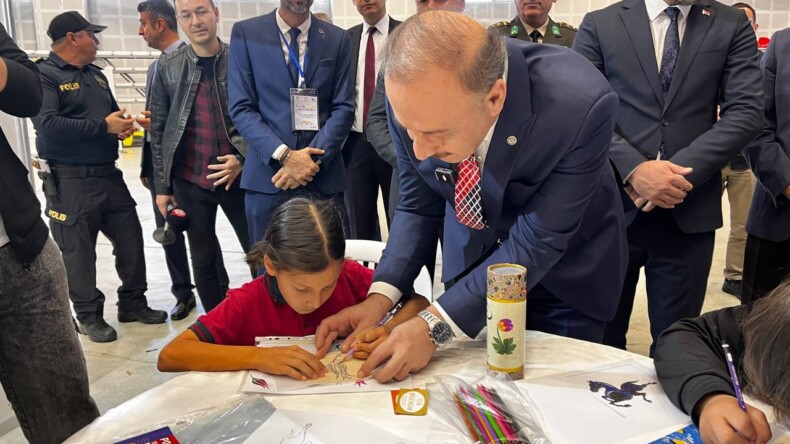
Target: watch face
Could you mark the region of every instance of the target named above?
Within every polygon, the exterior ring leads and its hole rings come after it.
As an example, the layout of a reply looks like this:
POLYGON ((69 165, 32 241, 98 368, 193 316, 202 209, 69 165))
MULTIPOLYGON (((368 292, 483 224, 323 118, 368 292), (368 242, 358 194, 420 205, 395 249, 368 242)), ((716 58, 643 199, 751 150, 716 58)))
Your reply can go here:
POLYGON ((451 340, 453 335, 452 330, 450 326, 447 322, 441 322, 436 323, 432 330, 432 337, 435 342, 439 345, 443 345, 449 343, 451 340))

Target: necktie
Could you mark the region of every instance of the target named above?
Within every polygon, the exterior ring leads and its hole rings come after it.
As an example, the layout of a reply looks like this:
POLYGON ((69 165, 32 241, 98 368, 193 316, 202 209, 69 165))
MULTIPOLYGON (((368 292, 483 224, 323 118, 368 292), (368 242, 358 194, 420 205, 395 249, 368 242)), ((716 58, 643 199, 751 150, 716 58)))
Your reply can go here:
POLYGON ((368 29, 368 36, 365 54, 365 65, 363 85, 363 126, 366 121, 369 109, 369 107, 375 87, 375 66, 376 62, 375 57, 375 47, 373 37, 378 28, 372 27, 368 29))
POLYGON ((530 34, 531 40, 533 43, 540 43, 539 38, 542 36, 540 32, 536 29, 537 30, 533 30, 530 34))
POLYGON ((458 178, 455 187, 455 210, 457 218, 461 223, 473 229, 480 230, 484 228, 485 224, 482 212, 481 190, 480 183, 481 175, 479 167, 474 155, 472 155, 462 161, 458 166, 458 178))
MULTIPOLYGON (((663 97, 666 99, 669 91, 680 48, 680 42, 678 26, 678 17, 680 10, 675 7, 667 7, 665 12, 671 21, 666 33, 660 71, 660 77, 663 97)), ((659 148, 659 154, 660 158, 666 160, 667 158, 663 142, 659 148)))
MULTIPOLYGON (((288 32, 290 36, 290 47, 296 59, 298 61, 300 56, 299 51, 299 46, 298 37, 302 31, 298 28, 291 28, 288 32)), ((298 69, 296 64, 289 54, 289 61, 288 65, 289 71, 296 87, 301 86, 298 84, 300 78, 298 69)))

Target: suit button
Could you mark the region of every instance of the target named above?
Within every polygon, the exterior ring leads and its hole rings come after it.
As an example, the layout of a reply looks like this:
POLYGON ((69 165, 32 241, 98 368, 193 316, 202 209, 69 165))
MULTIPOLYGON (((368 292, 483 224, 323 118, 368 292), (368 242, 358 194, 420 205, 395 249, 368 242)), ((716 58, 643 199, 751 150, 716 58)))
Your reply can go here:
POLYGON ((670 122, 665 120, 663 122, 662 120, 662 125, 665 126, 669 126, 670 124, 670 122))

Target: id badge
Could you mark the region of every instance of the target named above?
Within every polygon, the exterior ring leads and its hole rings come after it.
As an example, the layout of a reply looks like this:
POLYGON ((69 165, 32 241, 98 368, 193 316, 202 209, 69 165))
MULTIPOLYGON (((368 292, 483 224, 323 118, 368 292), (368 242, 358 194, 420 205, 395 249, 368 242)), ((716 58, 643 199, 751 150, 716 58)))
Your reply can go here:
POLYGON ((319 131, 319 114, 318 93, 317 89, 301 88, 291 88, 290 91, 292 126, 293 131, 319 131))

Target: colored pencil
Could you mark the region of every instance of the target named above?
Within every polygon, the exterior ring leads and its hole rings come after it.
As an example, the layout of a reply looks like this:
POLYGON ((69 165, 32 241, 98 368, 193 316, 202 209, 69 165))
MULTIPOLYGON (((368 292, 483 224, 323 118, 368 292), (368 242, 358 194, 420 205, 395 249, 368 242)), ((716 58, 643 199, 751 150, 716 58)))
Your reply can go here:
POLYGON ((491 394, 485 386, 479 384, 478 388, 490 406, 494 409, 496 414, 495 417, 508 442, 517 442, 519 439, 513 429, 513 425, 507 413, 496 403, 491 394))
POLYGON ((505 443, 507 439, 498 423, 498 415, 495 409, 492 405, 485 401, 481 393, 474 388, 470 388, 470 392, 475 398, 481 406, 486 406, 480 409, 485 415, 497 436, 499 443, 505 443), (492 415, 492 410, 495 413, 492 415))
POLYGON ((516 419, 511 415, 507 412, 506 405, 494 388, 487 389, 492 397, 507 415, 509 419, 509 422, 513 425, 513 429, 515 433, 524 443, 529 444, 529 439, 518 429, 519 425, 516 419))
POLYGON ((474 415, 476 419, 479 423, 485 434, 486 443, 494 443, 494 438, 495 434, 492 427, 487 421, 484 415, 479 408, 474 405, 474 403, 470 402, 473 398, 473 397, 464 387, 460 387, 461 392, 465 398, 464 399, 467 404, 470 408, 474 415))
POLYGON ((482 434, 475 423, 471 412, 468 408, 463 402, 458 394, 453 394, 453 396, 456 406, 459 410, 460 414, 468 429, 471 439, 482 442, 483 438, 484 439, 482 434))

